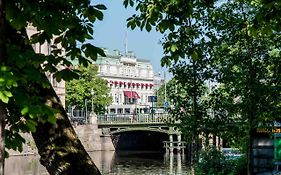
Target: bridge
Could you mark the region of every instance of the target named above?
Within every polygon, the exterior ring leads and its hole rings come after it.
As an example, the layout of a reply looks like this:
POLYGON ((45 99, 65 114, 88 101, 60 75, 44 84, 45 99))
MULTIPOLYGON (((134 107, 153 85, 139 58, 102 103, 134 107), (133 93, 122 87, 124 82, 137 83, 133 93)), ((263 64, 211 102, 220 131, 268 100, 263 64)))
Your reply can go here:
MULTIPOLYGON (((181 132, 173 125, 169 124, 170 115, 167 113, 156 113, 152 114, 115 114, 97 115, 96 117, 98 128, 102 129, 102 137, 111 137, 115 148, 122 150, 127 150, 130 146, 135 145, 136 150, 138 146, 145 145, 158 147, 164 149, 171 152, 175 150, 183 152, 184 148, 185 148, 184 143, 181 138, 181 132)), ((77 115, 69 118, 73 121, 77 121, 81 124, 85 123, 91 120, 85 116, 77 115)))

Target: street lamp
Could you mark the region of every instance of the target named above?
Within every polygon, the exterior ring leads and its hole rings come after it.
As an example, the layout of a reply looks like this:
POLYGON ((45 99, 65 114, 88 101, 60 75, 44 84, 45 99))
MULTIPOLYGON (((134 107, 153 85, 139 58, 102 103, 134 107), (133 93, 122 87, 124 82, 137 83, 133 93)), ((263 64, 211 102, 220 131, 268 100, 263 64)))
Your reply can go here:
POLYGON ((95 92, 94 91, 92 87, 91 91, 92 99, 91 103, 92 101, 92 110, 91 110, 93 114, 94 112, 93 101, 93 97, 95 92))

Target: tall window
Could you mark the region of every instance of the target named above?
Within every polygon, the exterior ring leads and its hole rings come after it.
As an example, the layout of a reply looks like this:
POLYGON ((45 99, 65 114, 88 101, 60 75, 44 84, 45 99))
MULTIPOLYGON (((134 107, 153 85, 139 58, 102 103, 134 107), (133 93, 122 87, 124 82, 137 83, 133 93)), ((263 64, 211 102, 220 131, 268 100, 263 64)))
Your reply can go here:
POLYGON ((119 103, 118 95, 116 93, 115 95, 115 102, 118 103, 119 103))
POLYGON ((122 94, 119 94, 119 100, 121 104, 122 102, 122 94))

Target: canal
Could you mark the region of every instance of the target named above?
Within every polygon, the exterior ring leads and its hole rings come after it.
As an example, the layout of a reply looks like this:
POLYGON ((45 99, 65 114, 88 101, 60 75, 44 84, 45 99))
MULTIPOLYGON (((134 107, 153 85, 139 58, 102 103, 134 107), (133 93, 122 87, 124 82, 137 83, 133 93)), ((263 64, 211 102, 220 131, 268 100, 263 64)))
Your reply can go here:
MULTIPOLYGON (((181 175, 185 175, 189 174, 189 168, 187 164, 185 156, 178 154, 168 154, 152 153, 130 152, 119 152, 117 153, 113 151, 97 151, 89 153, 90 154, 98 168, 99 168, 103 175, 181 175)), ((48 174, 46 170, 39 162, 39 156, 14 156, 7 159, 5 163, 5 174, 10 175, 46 175, 48 174)))

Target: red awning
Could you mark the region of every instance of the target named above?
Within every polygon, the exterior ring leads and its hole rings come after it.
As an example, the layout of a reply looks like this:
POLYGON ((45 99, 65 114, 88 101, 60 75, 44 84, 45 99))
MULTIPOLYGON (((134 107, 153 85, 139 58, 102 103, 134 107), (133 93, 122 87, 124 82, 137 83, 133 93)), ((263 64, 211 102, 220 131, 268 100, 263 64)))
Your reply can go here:
POLYGON ((140 83, 136 83, 137 86, 140 86, 140 83))
POLYGON ((129 87, 131 84, 130 82, 127 83, 129 87))
POLYGON ((135 86, 135 83, 132 83, 132 86, 135 86))
POLYGON ((155 86, 152 84, 150 84, 150 87, 155 86))
POLYGON ((119 84, 123 84, 124 83, 120 81, 119 84))
POLYGON ((133 91, 124 91, 124 95, 129 98, 140 98, 140 97, 137 92, 133 91))
POLYGON ((116 84, 118 84, 118 81, 113 82, 116 84))
POLYGON ((141 86, 144 86, 146 84, 141 83, 141 86))

